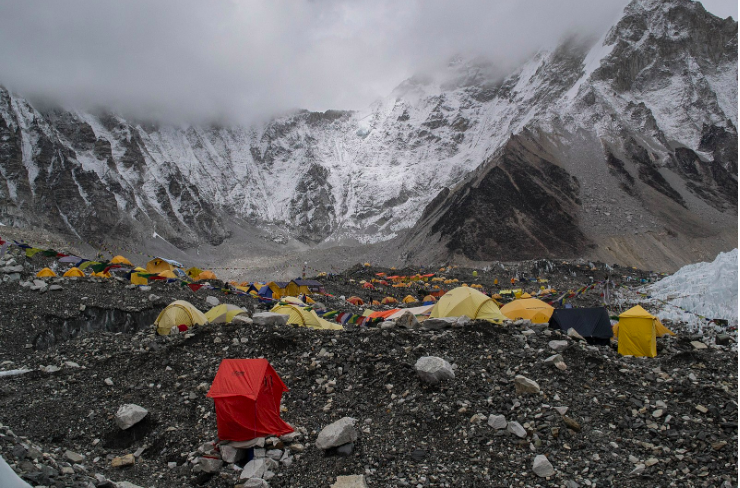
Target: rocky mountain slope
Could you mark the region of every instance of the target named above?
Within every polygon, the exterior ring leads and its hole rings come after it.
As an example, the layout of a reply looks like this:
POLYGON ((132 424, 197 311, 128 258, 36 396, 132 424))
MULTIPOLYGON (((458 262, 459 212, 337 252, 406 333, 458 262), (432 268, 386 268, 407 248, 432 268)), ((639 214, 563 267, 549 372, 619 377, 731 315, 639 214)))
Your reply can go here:
POLYGON ((445 73, 411 78, 364 112, 298 112, 253 127, 177 126, 127 120, 115 115, 36 106, 8 90, 0 90, 0 223, 17 227, 38 226, 99 241, 139 241, 153 231, 182 249, 203 242, 218 246, 247 225, 265 229, 280 244, 291 240, 308 246, 385 241, 397 237, 393 244, 407 249, 409 258, 505 259, 537 255, 568 256, 599 254, 604 258, 634 263, 658 253, 675 263, 709 257, 700 254, 737 247, 737 22, 716 18, 690 0, 635 0, 627 6, 621 19, 595 43, 570 37, 554 49, 543 49, 512 73, 502 75, 482 60, 454 59, 445 73))

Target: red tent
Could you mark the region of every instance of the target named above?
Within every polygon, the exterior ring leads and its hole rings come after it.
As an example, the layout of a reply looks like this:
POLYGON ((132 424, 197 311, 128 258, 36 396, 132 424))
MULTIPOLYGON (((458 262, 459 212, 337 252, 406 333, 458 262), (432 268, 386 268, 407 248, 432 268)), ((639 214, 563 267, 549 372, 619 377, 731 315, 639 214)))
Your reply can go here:
POLYGON ((294 429, 280 418, 280 404, 283 392, 289 391, 278 375, 266 359, 223 359, 207 396, 214 399, 217 418, 218 436, 221 440, 246 441, 259 437, 278 436, 292 432, 294 429))

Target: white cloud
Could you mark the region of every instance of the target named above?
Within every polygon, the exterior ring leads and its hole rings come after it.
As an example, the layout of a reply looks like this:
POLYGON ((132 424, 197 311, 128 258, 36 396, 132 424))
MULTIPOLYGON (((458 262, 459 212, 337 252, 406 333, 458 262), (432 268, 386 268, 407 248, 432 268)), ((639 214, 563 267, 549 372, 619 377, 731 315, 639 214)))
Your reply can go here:
POLYGON ((243 121, 295 108, 324 109, 361 109, 418 70, 441 62, 458 53, 486 56, 502 66, 513 65, 542 46, 556 42, 566 33, 599 34, 616 20, 626 1, 558 0, 487 1, 397 0, 320 0, 220 1, 178 0, 103 2, 96 0, 68 0, 61 2, 7 0, 0 3, 0 83, 26 95, 46 98, 85 108, 105 105, 126 113, 169 120, 217 119, 225 117, 243 121))

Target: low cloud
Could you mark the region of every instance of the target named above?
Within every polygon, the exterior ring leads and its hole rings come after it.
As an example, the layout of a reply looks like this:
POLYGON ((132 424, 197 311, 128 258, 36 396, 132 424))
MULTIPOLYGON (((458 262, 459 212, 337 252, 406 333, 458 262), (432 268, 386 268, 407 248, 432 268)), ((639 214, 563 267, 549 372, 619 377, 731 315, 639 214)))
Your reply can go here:
POLYGON ((0 84, 26 96, 86 109, 105 107, 128 115, 171 121, 248 121, 293 109, 363 109, 374 100, 389 93, 399 83, 416 72, 441 64, 453 55, 482 56, 507 69, 544 46, 553 45, 566 35, 598 36, 617 20, 626 1, 542 0, 507 1, 375 0, 371 2, 327 0, 214 1, 178 0, 103 2, 97 0, 53 2, 25 0, 0 4, 0 84))

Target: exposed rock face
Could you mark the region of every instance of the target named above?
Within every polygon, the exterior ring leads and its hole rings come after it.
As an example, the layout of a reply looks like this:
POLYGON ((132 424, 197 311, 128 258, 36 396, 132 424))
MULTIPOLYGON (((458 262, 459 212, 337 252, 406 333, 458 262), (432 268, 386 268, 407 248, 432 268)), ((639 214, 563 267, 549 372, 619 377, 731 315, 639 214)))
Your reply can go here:
POLYGON ((593 45, 569 39, 554 49, 541 51, 505 77, 487 63, 456 58, 442 76, 414 76, 364 112, 299 112, 250 127, 149 125, 110 114, 34 108, 28 101, 0 87, 0 220, 4 225, 41 227, 91 240, 134 240, 153 231, 180 248, 206 241, 217 246, 243 225, 274 226, 284 235, 310 245, 338 242, 372 242, 391 239, 408 228, 408 256, 419 256, 413 241, 423 241, 439 258, 502 259, 549 256, 564 257, 587 255, 599 244, 612 238, 648 242, 667 234, 659 245, 678 251, 681 237, 714 239, 737 222, 737 22, 712 16, 698 3, 687 0, 643 0, 628 4, 621 19, 593 45))

